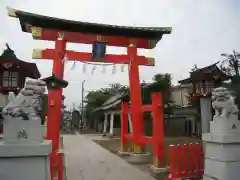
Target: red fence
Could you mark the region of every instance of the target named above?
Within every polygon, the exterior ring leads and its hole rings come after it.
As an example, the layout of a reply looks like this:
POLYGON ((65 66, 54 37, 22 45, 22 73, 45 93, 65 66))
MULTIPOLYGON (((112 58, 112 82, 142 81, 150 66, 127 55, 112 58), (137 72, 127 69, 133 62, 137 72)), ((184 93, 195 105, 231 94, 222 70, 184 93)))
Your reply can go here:
POLYGON ((202 145, 198 143, 194 144, 190 143, 192 144, 186 145, 188 144, 180 145, 172 145, 169 147, 170 165, 168 180, 177 180, 180 178, 185 178, 187 177, 197 179, 201 179, 202 176, 204 171, 204 157, 202 145))

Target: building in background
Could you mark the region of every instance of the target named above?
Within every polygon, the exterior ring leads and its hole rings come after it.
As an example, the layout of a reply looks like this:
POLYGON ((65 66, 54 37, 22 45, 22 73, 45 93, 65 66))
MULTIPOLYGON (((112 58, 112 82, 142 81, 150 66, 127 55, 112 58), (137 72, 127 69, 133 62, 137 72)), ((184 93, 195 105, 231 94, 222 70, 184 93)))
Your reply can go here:
POLYGON ((176 106, 183 107, 188 107, 189 105, 189 101, 188 97, 189 93, 192 93, 192 89, 193 87, 191 83, 188 84, 178 85, 172 87, 171 90, 171 99, 176 106))

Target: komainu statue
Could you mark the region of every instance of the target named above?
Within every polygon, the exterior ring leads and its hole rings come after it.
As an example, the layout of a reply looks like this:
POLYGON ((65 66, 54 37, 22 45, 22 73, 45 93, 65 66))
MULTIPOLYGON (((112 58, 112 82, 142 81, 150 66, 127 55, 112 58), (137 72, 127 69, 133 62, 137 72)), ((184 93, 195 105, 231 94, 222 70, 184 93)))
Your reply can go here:
POLYGON ((223 87, 219 87, 219 88, 214 89, 212 93, 212 107, 213 107, 215 111, 215 116, 213 117, 222 116, 227 117, 231 114, 237 115, 239 110, 238 109, 236 105, 235 106, 235 101, 233 96, 230 91, 223 87))
POLYGON ((25 83, 25 87, 21 90, 17 96, 15 96, 13 92, 10 92, 9 95, 8 99, 9 101, 7 105, 3 108, 3 117, 9 116, 14 117, 21 117, 23 121, 24 120, 36 119, 40 118, 39 115, 42 105, 41 107, 43 95, 45 91, 45 87, 46 85, 44 81, 32 79, 29 78, 25 83))

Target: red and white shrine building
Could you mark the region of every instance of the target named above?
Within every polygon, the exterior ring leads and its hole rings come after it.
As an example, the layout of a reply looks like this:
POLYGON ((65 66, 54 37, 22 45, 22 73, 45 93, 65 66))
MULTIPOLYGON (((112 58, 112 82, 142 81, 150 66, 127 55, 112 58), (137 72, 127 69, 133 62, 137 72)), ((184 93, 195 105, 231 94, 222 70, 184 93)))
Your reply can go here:
MULTIPOLYGON (((24 86, 26 78, 29 77, 34 79, 38 79, 41 76, 39 71, 35 63, 32 63, 28 62, 18 59, 13 50, 6 43, 6 48, 0 56, 0 114, 1 112, 3 107, 7 104, 8 98, 8 94, 9 92, 13 92, 17 94, 24 86)), ((2 128, 0 128, 0 132, 1 134, 2 128)), ((2 126, 0 123, 0 127, 2 126)))

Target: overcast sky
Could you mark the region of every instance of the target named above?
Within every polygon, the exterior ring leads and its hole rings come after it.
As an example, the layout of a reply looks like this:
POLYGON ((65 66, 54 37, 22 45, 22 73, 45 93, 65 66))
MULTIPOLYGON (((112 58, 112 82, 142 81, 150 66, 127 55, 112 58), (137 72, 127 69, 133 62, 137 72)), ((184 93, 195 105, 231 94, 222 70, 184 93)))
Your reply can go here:
MULTIPOLYGON (((240 0, 200 0, 196 1, 192 0, 42 0, 38 1, 34 0, 0 0, 0 51, 4 50, 4 45, 7 41, 11 48, 15 50, 16 55, 22 60, 36 62, 43 77, 51 75, 52 65, 51 60, 32 60, 31 57, 32 48, 54 48, 54 43, 33 40, 30 34, 21 32, 18 20, 7 16, 6 6, 13 7, 22 10, 45 15, 75 20, 100 23, 120 25, 143 26, 164 27, 169 26, 173 28, 172 34, 168 35, 164 35, 162 39, 154 50, 139 50, 139 54, 156 57, 156 67, 140 67, 140 79, 150 83, 152 76, 156 73, 172 73, 173 81, 175 85, 177 81, 187 77, 191 68, 196 64, 201 67, 211 64, 222 59, 220 53, 229 53, 234 49, 240 52, 240 42, 239 38, 240 28, 240 0)), ((72 62, 67 62, 65 69, 65 79, 70 81, 70 85, 63 91, 67 98, 65 103, 71 106, 73 102, 79 103, 81 96, 81 82, 85 80, 86 95, 88 90, 105 87, 110 83, 117 83, 128 84, 128 78, 127 65, 121 73, 121 66, 117 66, 116 74, 112 74, 112 66, 108 66, 105 73, 102 72, 102 66, 97 66, 93 76, 91 73, 93 66, 87 65, 87 71, 83 73, 83 64, 78 62, 75 68, 71 70, 72 62)), ((91 46, 85 45, 68 44, 68 49, 80 51, 91 51, 91 46)), ((126 53, 126 49, 122 48, 107 48, 108 53, 126 53)))

